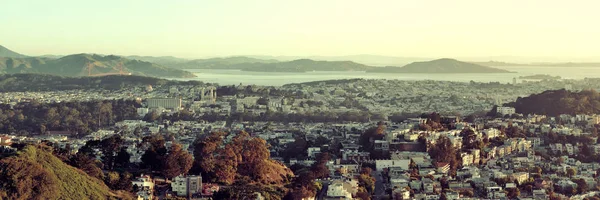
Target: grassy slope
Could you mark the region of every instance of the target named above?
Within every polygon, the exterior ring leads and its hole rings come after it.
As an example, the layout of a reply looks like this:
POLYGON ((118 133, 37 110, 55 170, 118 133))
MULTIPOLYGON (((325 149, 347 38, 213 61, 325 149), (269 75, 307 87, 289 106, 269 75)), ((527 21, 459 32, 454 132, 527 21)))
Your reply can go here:
POLYGON ((105 199, 113 197, 115 196, 106 185, 101 181, 95 178, 89 176, 84 172, 78 169, 64 163, 50 153, 44 151, 32 146, 29 146, 19 152, 18 156, 24 159, 32 161, 41 165, 44 169, 48 170, 50 176, 56 178, 58 187, 59 199, 105 199))

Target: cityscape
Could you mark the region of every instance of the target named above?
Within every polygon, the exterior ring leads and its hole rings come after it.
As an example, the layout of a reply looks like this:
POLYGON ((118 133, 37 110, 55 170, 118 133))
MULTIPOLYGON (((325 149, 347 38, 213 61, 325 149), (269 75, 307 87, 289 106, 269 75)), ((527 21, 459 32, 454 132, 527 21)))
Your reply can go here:
POLYGON ((21 200, 35 199, 230 200, 457 200, 481 199, 556 200, 600 200, 600 66, 598 28, 590 26, 597 17, 597 3, 547 2, 526 3, 510 0, 503 2, 422 2, 394 1, 380 2, 342 1, 275 2, 264 0, 253 2, 146 1, 142 4, 110 0, 106 2, 7 2, 6 12, 0 12, 0 24, 8 31, 0 31, 0 121, 0 199, 21 200), (38 27, 34 32, 20 30, 25 27, 38 27))

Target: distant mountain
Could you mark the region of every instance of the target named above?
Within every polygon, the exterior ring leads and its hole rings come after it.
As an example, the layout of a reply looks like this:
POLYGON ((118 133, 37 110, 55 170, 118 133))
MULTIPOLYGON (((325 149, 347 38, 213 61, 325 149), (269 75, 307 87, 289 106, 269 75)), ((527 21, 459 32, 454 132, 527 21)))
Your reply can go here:
POLYGON ((122 64, 123 71, 135 75, 159 77, 172 77, 181 78, 194 77, 193 73, 177 69, 170 68, 160 65, 148 62, 136 60, 132 60, 117 56, 112 55, 104 56, 93 54, 75 54, 62 57, 57 59, 32 57, 28 58, 0 58, 0 73, 38 73, 65 76, 86 76, 90 73, 93 75, 119 72, 118 64, 122 64), (92 69, 88 71, 87 65, 89 62, 93 65, 92 69))
POLYGON ((203 59, 199 59, 191 60, 181 63, 174 64, 173 68, 174 67, 181 69, 240 69, 245 68, 239 65, 244 64, 267 63, 272 63, 279 62, 276 60, 267 60, 247 57, 241 56, 236 56, 234 57, 215 58, 203 59))
POLYGON ((485 66, 525 66, 530 64, 516 63, 512 63, 497 61, 488 61, 486 62, 471 62, 471 63, 480 65, 485 66))
POLYGON ((366 71, 372 67, 365 65, 349 61, 318 61, 307 59, 302 59, 282 62, 275 60, 267 60, 245 57, 229 57, 227 58, 217 58, 192 60, 184 63, 177 64, 177 68, 184 69, 226 69, 247 71, 282 72, 298 72, 321 71, 366 71))
POLYGON ((45 147, 26 146, 15 155, 0 159, 0 199, 132 199, 131 195, 121 191, 117 192, 112 191, 105 185, 103 181, 90 176, 84 172, 76 168, 66 164, 51 153, 51 148, 45 147))
POLYGON ((416 62, 406 65, 402 67, 391 67, 373 68, 367 72, 382 73, 510 73, 510 71, 494 68, 489 67, 476 64, 464 62, 453 59, 444 58, 431 61, 421 62, 416 62))
POLYGON ((523 76, 519 76, 519 79, 539 80, 557 80, 562 78, 559 76, 553 76, 545 74, 534 74, 536 75, 523 76))
POLYGON ((172 67, 172 65, 175 65, 190 61, 187 59, 179 58, 171 56, 161 56, 157 57, 149 56, 141 56, 134 55, 130 56, 123 56, 126 58, 130 59, 143 61, 150 62, 165 66, 172 67))
POLYGON ((1 45, 0 46, 0 57, 20 58, 22 58, 29 57, 15 52, 1 45))
POLYGON ((263 59, 272 59, 282 61, 289 61, 301 59, 321 60, 332 61, 351 61, 368 65, 375 66, 399 66, 408 64, 414 62, 431 60, 430 58, 408 57, 403 57, 385 56, 375 55, 362 54, 358 55, 336 56, 260 56, 256 55, 252 56, 247 56, 249 57, 263 59))
POLYGON ((299 72, 322 71, 367 71, 373 67, 362 64, 349 61, 318 61, 307 59, 300 59, 286 62, 268 63, 253 63, 251 64, 245 63, 233 65, 239 68, 244 71, 254 71, 277 72, 299 72))

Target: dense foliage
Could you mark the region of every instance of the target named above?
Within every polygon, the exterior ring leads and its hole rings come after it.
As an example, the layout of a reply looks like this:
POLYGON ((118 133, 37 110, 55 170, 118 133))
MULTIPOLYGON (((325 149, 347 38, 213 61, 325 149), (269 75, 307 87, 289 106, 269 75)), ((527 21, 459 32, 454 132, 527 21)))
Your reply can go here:
POLYGON ((141 106, 138 102, 127 100, 119 100, 115 101, 101 101, 79 102, 66 102, 47 104, 42 104, 35 102, 21 103, 11 107, 10 105, 0 105, 0 132, 11 133, 36 133, 45 134, 49 131, 68 131, 82 134, 97 130, 101 127, 112 125, 118 121, 137 118, 137 113, 136 108, 141 106))
POLYGON ((549 91, 546 91, 539 94, 534 94, 523 98, 519 98, 514 102, 506 104, 506 106, 510 106, 515 108, 517 113, 520 113, 525 115, 530 114, 541 114, 553 116, 557 116, 561 114, 568 114, 572 115, 579 114, 596 114, 600 113, 600 94, 594 90, 585 90, 578 92, 573 92, 565 90, 553 90, 549 91))
MULTIPOLYGON (((194 153, 195 161, 193 170, 199 172, 209 180, 219 182, 228 185, 246 185, 251 184, 266 187, 280 187, 280 191, 283 187, 294 175, 291 170, 282 164, 271 159, 267 144, 265 140, 251 136, 245 132, 241 132, 231 137, 231 142, 225 142, 224 139, 229 134, 221 132, 214 132, 196 140, 194 146, 194 153)), ((243 193, 246 189, 242 190, 231 190, 229 195, 235 196, 237 195, 232 193, 243 193)), ((264 195, 263 191, 257 191, 264 195)))

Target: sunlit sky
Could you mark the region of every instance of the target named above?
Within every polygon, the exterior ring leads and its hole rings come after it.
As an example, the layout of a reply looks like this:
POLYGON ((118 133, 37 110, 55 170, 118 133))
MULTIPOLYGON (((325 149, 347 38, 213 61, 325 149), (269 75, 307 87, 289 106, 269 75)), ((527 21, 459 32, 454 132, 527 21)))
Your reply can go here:
POLYGON ((406 57, 466 57, 489 56, 562 57, 569 58, 592 57, 600 55, 600 1, 528 0, 500 0, 496 1, 472 0, 263 0, 107 0, 98 1, 64 0, 1 0, 0 5, 0 44, 15 51, 28 55, 92 53, 127 55, 172 56, 191 58, 239 55, 307 56, 315 55, 332 56, 366 54, 406 57))

